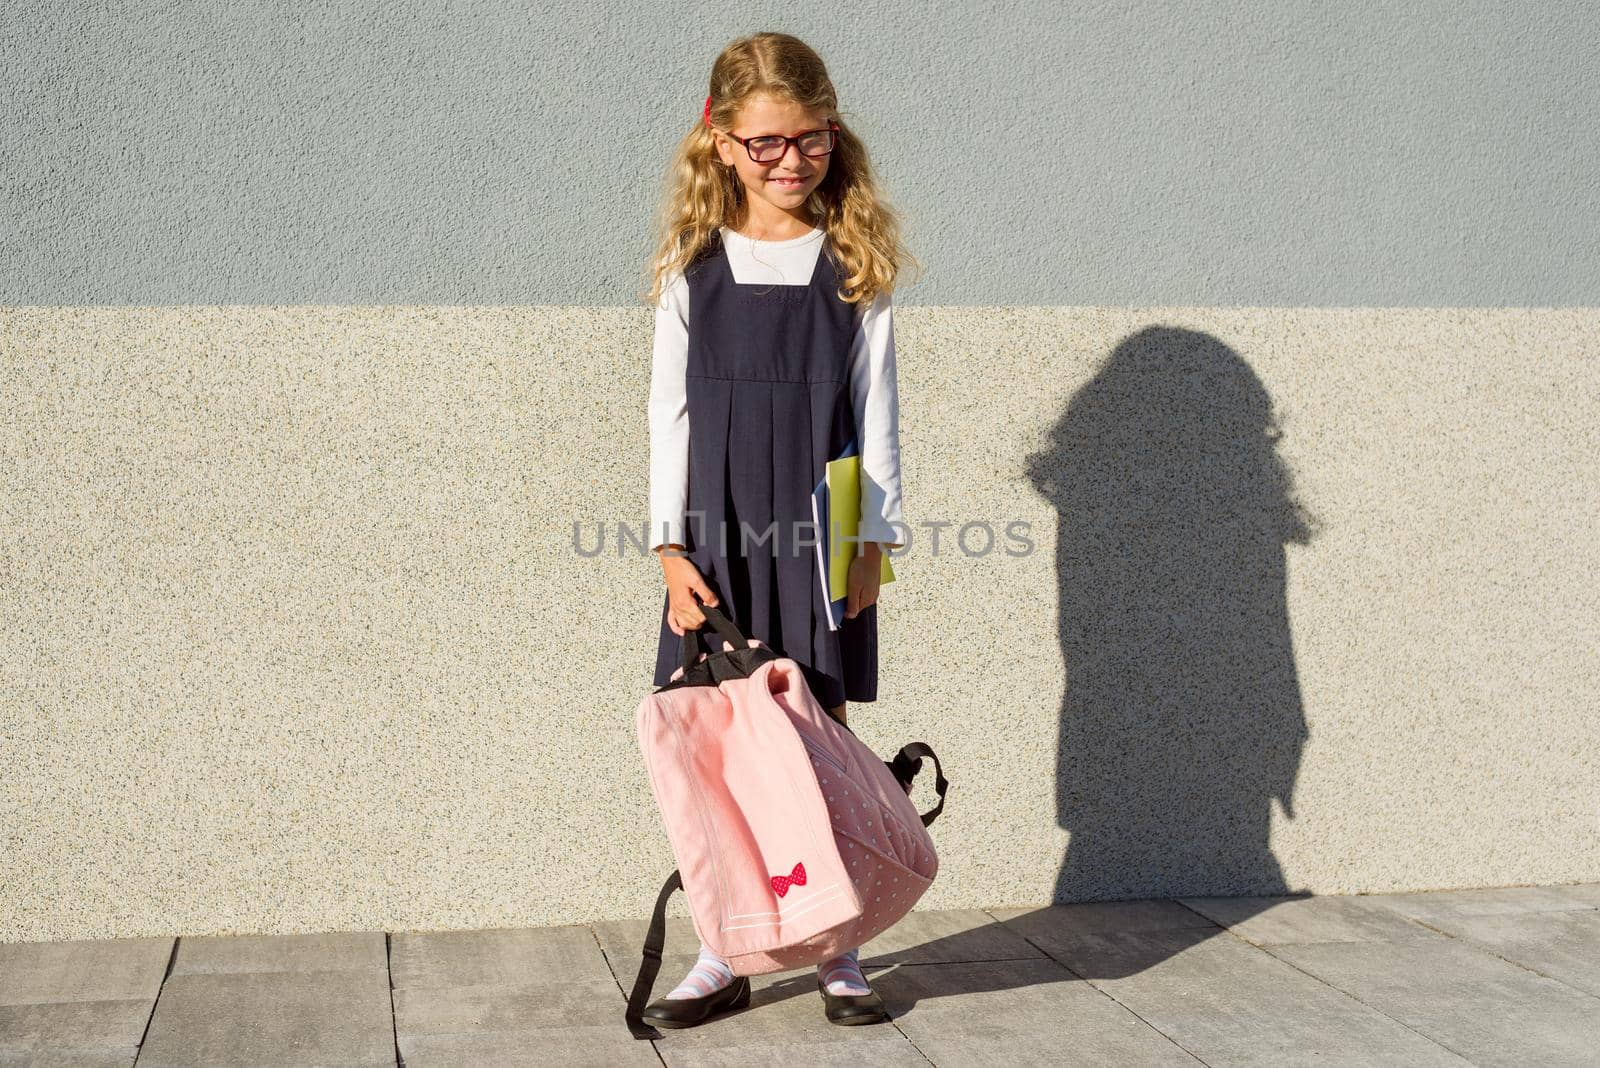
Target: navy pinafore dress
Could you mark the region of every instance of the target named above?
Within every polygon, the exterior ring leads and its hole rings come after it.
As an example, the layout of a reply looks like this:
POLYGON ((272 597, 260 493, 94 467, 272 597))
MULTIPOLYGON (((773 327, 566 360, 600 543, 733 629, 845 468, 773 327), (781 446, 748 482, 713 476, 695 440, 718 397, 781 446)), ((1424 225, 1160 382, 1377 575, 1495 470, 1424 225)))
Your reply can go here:
MULTIPOLYGON (((857 307, 838 298, 841 274, 825 235, 811 280, 805 285, 735 282, 720 229, 684 273, 689 290, 686 402, 689 427, 689 471, 684 536, 687 553, 738 628, 798 663, 814 696, 825 708, 877 699, 877 604, 869 605, 835 630, 829 627, 820 581, 813 519, 810 494, 824 476, 826 463, 857 438, 847 370, 857 307)), ((668 625, 669 599, 664 594, 654 685, 665 684, 682 661, 682 640, 668 625)), ((701 632, 712 650, 724 645, 707 626, 701 632)))

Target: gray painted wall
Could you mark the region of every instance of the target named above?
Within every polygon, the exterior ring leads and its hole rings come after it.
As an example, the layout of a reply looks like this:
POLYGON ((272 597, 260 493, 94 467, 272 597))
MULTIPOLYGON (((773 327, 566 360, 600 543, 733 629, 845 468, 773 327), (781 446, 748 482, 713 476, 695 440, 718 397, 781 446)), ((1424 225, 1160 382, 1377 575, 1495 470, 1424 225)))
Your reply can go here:
POLYGON ((0 11, 1 304, 370 303, 623 305, 634 302, 662 165, 673 142, 699 117, 710 61, 728 39, 760 28, 783 29, 808 39, 830 63, 847 117, 866 138, 927 272, 900 297, 913 304, 1535 306, 1600 305, 1600 213, 1594 210, 1600 161, 1600 17, 1586 0, 1526 4, 1470 2, 995 4, 931 7, 914 3, 797 4, 337 3, 315 12, 289 3, 34 3, 0 11))

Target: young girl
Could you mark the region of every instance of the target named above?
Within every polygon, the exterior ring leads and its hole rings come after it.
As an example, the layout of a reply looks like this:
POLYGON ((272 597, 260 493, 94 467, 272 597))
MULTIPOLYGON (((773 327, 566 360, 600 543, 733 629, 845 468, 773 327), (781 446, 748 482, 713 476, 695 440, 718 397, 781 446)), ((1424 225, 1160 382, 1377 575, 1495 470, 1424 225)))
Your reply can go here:
MULTIPOLYGON (((797 662, 817 700, 843 723, 847 702, 876 700, 878 599, 882 551, 902 544, 896 381, 890 295, 904 252, 895 215, 877 196, 867 151, 839 117, 836 92, 820 57, 795 36, 760 32, 731 43, 715 61, 702 114, 672 162, 649 301, 657 306, 649 412, 651 534, 666 584, 654 684, 666 684, 680 663, 685 632, 705 624, 700 604, 718 605, 742 631, 797 662), (842 626, 831 628, 819 578, 810 498, 826 467, 853 443, 861 456, 861 540, 848 572, 848 601, 842 626)), ((662 1027, 685 1027, 749 1002, 749 984, 702 943, 697 964, 679 986, 644 1010, 645 1018, 662 1027)), ((817 968, 827 1018, 837 1023, 870 1023, 888 1018, 859 968, 857 948, 817 968)))

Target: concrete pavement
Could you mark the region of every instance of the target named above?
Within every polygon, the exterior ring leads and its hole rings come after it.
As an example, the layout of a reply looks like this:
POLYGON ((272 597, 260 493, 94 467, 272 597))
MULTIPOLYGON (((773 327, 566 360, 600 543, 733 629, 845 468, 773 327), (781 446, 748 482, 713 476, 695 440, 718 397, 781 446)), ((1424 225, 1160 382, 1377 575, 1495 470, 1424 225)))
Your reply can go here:
MULTIPOLYGON (((914 913, 862 951, 864 969, 894 1015, 886 1024, 845 1029, 825 1022, 812 968, 758 977, 749 1009, 652 1041, 633 1040, 621 1018, 637 965, 645 919, 539 929, 126 939, 0 945, 0 1067, 115 1066, 405 1065, 409 1067, 515 1065, 1129 1065, 1600 1065, 1600 883, 1585 884, 1343 897, 1177 899, 914 913)), ((698 945, 688 919, 673 918, 655 997, 664 994, 690 966, 698 945)))

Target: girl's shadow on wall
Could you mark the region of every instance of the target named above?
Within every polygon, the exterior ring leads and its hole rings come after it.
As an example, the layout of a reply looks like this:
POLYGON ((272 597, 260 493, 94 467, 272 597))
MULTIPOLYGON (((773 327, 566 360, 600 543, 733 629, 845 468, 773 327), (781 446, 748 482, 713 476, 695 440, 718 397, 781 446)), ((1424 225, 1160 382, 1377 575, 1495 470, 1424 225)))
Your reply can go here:
POLYGON ((1071 839, 1052 894, 1055 903, 1126 898, 1281 894, 1289 890, 1268 841, 1271 800, 1293 819, 1292 792, 1307 731, 1294 657, 1285 591, 1285 544, 1310 542, 1310 522, 1294 499, 1268 392, 1241 356, 1210 334, 1152 326, 1124 339, 1058 419, 1044 448, 1029 458, 1027 477, 1057 511, 1058 638, 1065 671, 1057 758, 1056 813, 1071 839))

